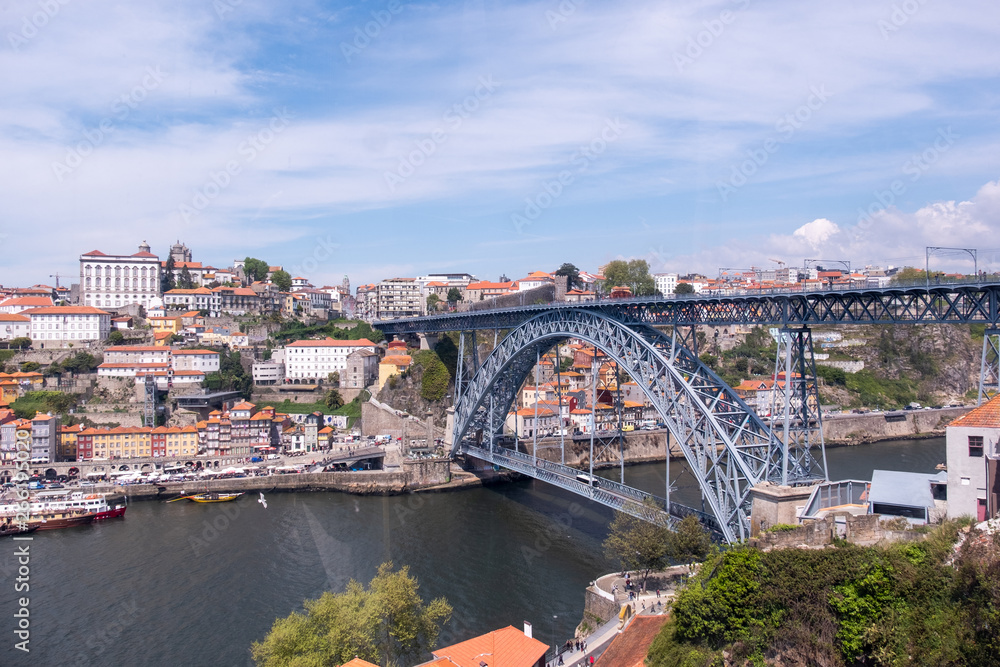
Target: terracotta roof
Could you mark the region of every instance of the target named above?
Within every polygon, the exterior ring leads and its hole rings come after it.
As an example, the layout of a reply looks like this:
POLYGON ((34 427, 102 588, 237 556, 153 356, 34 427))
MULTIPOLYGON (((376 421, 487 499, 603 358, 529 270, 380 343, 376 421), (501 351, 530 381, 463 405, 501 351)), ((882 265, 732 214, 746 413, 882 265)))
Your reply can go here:
POLYGON ((380 364, 384 364, 400 366, 407 366, 411 364, 413 358, 409 355, 391 355, 383 358, 380 364))
POLYGON ((218 352, 210 350, 197 349, 193 350, 176 350, 171 353, 177 355, 218 355, 218 352))
POLYGON ((616 635, 612 642, 596 662, 594 667, 642 667, 646 656, 652 643, 660 631, 667 618, 665 615, 640 615, 635 617, 622 633, 616 635))
POLYGON ((29 315, 108 315, 111 313, 90 306, 50 306, 48 307, 35 308, 23 312, 29 315))
POLYGON ((168 363, 110 363, 106 362, 99 365, 98 368, 124 368, 147 369, 163 369, 168 367, 168 363))
POLYGON ((178 288, 170 290, 164 293, 165 294, 187 295, 191 294, 212 295, 212 291, 204 287, 198 287, 200 288, 188 289, 182 289, 178 288))
POLYGON ((13 297, 0 302, 0 307, 11 306, 37 307, 52 306, 53 303, 51 298, 47 297, 13 297))
POLYGON ((961 417, 951 422, 950 427, 968 427, 991 428, 1000 428, 1000 395, 997 395, 986 403, 978 407, 961 417))
POLYGON ((106 350, 106 353, 123 352, 145 352, 149 351, 164 352, 170 352, 167 348, 156 346, 116 346, 106 350))
POLYGON ((131 255, 131 257, 147 258, 151 258, 158 259, 158 256, 149 252, 141 251, 131 255))
POLYGON ((491 667, 533 667, 545 654, 548 646, 535 639, 527 637, 521 630, 509 626, 457 644, 432 651, 434 658, 448 658, 459 667, 480 667, 480 661, 488 654, 487 664, 491 667))
POLYGON ((345 664, 341 667, 377 667, 379 666, 359 658, 355 658, 345 664))
POLYGON ((25 323, 30 322, 30 318, 17 314, 12 314, 0 313, 0 321, 7 322, 20 322, 25 323))
POLYGON ((98 250, 94 250, 87 253, 84 253, 83 256, 107 256, 106 254, 98 250))
POLYGON ((257 406, 254 404, 249 402, 243 401, 233 406, 230 410, 252 410, 257 406))

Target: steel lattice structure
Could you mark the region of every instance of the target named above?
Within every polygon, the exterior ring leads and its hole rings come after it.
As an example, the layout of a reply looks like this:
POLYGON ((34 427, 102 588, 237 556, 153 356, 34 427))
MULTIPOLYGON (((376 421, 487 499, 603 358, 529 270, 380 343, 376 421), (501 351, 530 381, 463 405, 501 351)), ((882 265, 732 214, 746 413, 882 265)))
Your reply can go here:
POLYGON ((787 485, 789 469, 803 471, 808 475, 827 478, 827 469, 822 427, 822 416, 820 407, 811 331, 806 327, 792 329, 784 328, 776 332, 778 345, 774 374, 775 386, 772 391, 771 420, 781 417, 782 435, 781 439, 787 446, 789 464, 783 462, 781 483, 787 485), (814 449, 819 449, 819 457, 814 454, 814 449))
POLYGON ((755 325, 803 326, 822 324, 889 324, 985 322, 992 327, 1000 326, 1000 283, 975 283, 932 286, 898 287, 836 291, 796 292, 777 292, 759 295, 702 297, 697 295, 686 297, 653 297, 624 300, 606 300, 573 304, 561 303, 477 311, 376 322, 372 325, 390 335, 514 328, 542 312, 555 309, 576 309, 603 314, 625 323, 674 326, 743 324, 755 325))
MULTIPOLYGON (((632 377, 654 406, 683 453, 700 486, 704 500, 725 540, 733 541, 750 537, 750 489, 764 480, 781 482, 784 445, 732 389, 685 348, 649 326, 627 325, 599 312, 568 308, 545 311, 512 330, 479 367, 456 403, 452 436, 453 453, 492 454, 485 458, 503 466, 513 453, 494 446, 519 388, 539 356, 567 337, 582 340, 597 347, 632 377)), ((789 457, 789 482, 804 482, 817 477, 798 464, 799 458, 789 457)), ((526 458, 535 464, 542 463, 532 457, 526 458)))

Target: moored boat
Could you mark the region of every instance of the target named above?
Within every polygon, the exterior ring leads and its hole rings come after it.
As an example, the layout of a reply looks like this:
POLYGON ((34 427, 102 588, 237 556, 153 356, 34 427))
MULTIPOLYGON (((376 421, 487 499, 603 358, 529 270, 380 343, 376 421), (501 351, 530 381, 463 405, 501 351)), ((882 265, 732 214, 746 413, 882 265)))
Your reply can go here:
POLYGON ((207 492, 190 496, 187 498, 193 502, 202 503, 226 502, 233 501, 243 495, 243 492, 229 493, 207 492))
POLYGON ((22 528, 19 524, 9 522, 0 523, 0 537, 10 535, 21 535, 31 533, 37 530, 37 526, 32 526, 28 525, 22 528))
POLYGON ((97 513, 84 510, 66 510, 62 511, 45 512, 31 515, 28 525, 35 528, 40 531, 72 527, 92 523, 97 513))

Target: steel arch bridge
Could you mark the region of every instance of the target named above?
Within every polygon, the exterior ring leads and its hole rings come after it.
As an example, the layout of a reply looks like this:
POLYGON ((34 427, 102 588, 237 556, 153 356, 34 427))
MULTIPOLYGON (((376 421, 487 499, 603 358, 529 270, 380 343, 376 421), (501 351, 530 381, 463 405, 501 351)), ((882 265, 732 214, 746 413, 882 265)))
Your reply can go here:
POLYGON ((782 481, 805 482, 825 479, 825 466, 816 461, 807 447, 785 455, 785 446, 729 386, 678 342, 646 325, 628 326, 602 313, 577 309, 557 309, 539 314, 511 331, 484 361, 456 401, 452 435, 453 453, 465 453, 552 482, 634 515, 672 526, 672 518, 690 511, 629 487, 591 476, 583 483, 577 470, 497 446, 506 417, 525 378, 541 355, 568 338, 580 339, 598 348, 633 378, 660 415, 696 477, 713 520, 707 521, 729 542, 750 536, 750 490, 761 481, 782 481), (660 518, 650 508, 649 498, 662 510, 660 518))

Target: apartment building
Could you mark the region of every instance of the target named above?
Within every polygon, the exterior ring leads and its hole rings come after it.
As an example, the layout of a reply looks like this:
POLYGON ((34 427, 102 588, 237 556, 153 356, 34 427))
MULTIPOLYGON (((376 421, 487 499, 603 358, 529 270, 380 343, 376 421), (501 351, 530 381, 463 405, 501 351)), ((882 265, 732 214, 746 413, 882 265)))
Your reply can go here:
POLYGON ((326 379, 330 373, 346 371, 347 365, 347 357, 359 350, 366 350, 374 354, 376 345, 367 339, 355 340, 337 340, 327 338, 319 340, 301 340, 288 344, 284 349, 284 355, 287 378, 297 382, 303 380, 326 379))

